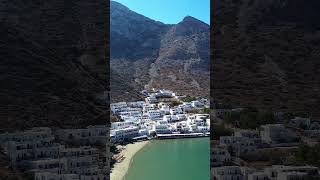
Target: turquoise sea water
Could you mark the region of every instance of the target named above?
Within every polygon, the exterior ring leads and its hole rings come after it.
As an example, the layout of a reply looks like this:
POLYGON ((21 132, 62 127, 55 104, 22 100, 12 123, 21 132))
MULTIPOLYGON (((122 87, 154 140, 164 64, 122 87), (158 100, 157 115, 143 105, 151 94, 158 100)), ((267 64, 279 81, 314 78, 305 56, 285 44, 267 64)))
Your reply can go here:
POLYGON ((141 150, 134 156, 124 180, 210 180, 210 145, 209 138, 193 138, 191 139, 184 139, 162 140, 152 140, 141 150))

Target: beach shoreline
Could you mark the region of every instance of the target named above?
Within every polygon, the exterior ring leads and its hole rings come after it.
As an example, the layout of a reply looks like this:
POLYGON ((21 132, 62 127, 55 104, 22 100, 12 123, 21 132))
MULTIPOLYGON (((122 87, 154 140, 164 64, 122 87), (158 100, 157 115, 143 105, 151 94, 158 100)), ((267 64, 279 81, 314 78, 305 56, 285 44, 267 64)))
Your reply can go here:
POLYGON ((110 175, 110 179, 113 180, 123 180, 128 170, 133 157, 134 157, 134 155, 142 149, 149 141, 144 141, 140 142, 135 142, 134 144, 130 144, 126 145, 125 149, 121 152, 125 158, 125 159, 120 162, 117 162, 114 166, 110 175))

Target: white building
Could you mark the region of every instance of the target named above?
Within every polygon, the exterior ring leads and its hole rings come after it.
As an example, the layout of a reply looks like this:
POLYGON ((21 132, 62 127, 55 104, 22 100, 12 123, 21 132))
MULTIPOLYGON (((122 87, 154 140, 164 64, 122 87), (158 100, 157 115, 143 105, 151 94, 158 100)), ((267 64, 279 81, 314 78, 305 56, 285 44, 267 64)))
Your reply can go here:
POLYGON ((144 101, 137 101, 135 102, 129 102, 126 104, 130 107, 137 108, 143 108, 143 107, 145 103, 144 101))
POLYGON ((163 120, 170 122, 175 122, 179 121, 179 119, 177 115, 164 115, 163 118, 163 120))
POLYGON ((198 126, 205 126, 206 120, 205 116, 206 117, 207 116, 192 115, 188 117, 188 122, 191 124, 196 124, 198 126))
POLYGON ((160 120, 162 121, 159 121, 155 124, 153 126, 153 131, 154 131, 158 134, 165 134, 172 133, 172 129, 168 123, 168 122, 164 120, 160 120))
POLYGON ((134 125, 136 123, 129 121, 125 121, 127 122, 115 122, 111 123, 111 130, 114 129, 121 129, 129 127, 134 125))
POLYGON ((145 104, 143 107, 143 112, 145 113, 152 110, 156 110, 157 108, 156 109, 156 104, 145 104))
MULTIPOLYGON (((53 179, 64 180, 82 179, 87 176, 94 177, 107 177, 108 169, 105 165, 102 167, 98 165, 102 162, 98 159, 98 150, 87 145, 79 148, 67 148, 60 144, 55 142, 55 137, 53 136, 50 128, 35 128, 23 132, 13 133, 6 133, 0 135, 2 146, 10 159, 11 165, 14 169, 19 168, 27 169, 29 171, 35 173, 35 179, 47 179, 51 180, 53 179)), ((104 126, 88 126, 85 130, 81 129, 69 129, 67 133, 76 134, 74 141, 77 141, 76 137, 86 138, 88 140, 94 143, 98 140, 102 140, 106 144, 107 135, 109 134, 109 130, 104 126), (90 136, 85 133, 91 133, 90 136)), ((58 130, 54 132, 62 137, 65 137, 60 134, 65 134, 65 131, 58 130)))
POLYGON ((150 119, 152 119, 161 118, 162 120, 162 115, 160 111, 158 110, 151 110, 147 112, 148 115, 150 119))
POLYGON ((298 137, 297 136, 294 132, 287 129, 285 127, 283 124, 270 124, 266 125, 262 125, 261 128, 260 134, 262 141, 268 144, 272 144, 287 143, 296 142, 298 141, 298 137))
POLYGON ((198 131, 198 126, 196 124, 188 123, 189 131, 193 133, 194 133, 198 131))
POLYGON ((80 180, 79 177, 79 175, 75 174, 64 174, 49 172, 38 172, 36 173, 35 174, 35 180, 80 180))
POLYGON ((320 139, 320 130, 305 130, 303 133, 305 134, 303 135, 309 138, 314 139, 317 141, 319 141, 320 139))
POLYGON ((225 145, 229 147, 232 147, 233 152, 238 156, 244 155, 255 152, 257 148, 257 147, 253 140, 249 138, 245 137, 229 136, 220 136, 220 143, 221 145, 225 145))
POLYGON ((112 141, 116 141, 116 142, 125 140, 126 139, 131 139, 135 137, 139 136, 139 128, 135 126, 130 126, 132 127, 129 127, 121 129, 117 129, 111 130, 111 137, 112 141))
POLYGON ((142 113, 141 109, 132 109, 129 111, 124 111, 119 113, 120 116, 130 116, 137 117, 141 117, 142 113))
POLYGON ((269 179, 268 175, 264 172, 255 172, 248 175, 248 180, 269 180, 269 179))
POLYGON ((100 174, 96 175, 87 175, 69 174, 52 173, 50 172, 40 172, 35 174, 35 180, 109 180, 109 175, 100 174))
POLYGON ((141 117, 127 116, 121 116, 121 118, 124 122, 128 122, 139 123, 141 121, 142 115, 141 117))
POLYGON ((158 99, 154 96, 149 96, 151 97, 146 97, 145 99, 146 103, 151 104, 159 102, 158 101, 158 99))
POLYGON ((171 92, 173 91, 165 90, 158 90, 160 91, 156 93, 155 96, 159 98, 170 98, 175 96, 175 93, 171 92))
POLYGON ((28 161, 37 159, 38 158, 46 158, 57 157, 59 151, 60 145, 54 142, 54 137, 50 128, 41 127, 39 128, 35 128, 26 131, 13 133, 5 133, 0 135, 0 140, 1 146, 7 154, 9 158, 11 164, 14 168, 28 166, 28 161))
POLYGON ((206 126, 198 126, 197 128, 197 132, 204 133, 206 133, 210 131, 210 127, 206 126))
POLYGON ((174 107, 170 109, 170 113, 171 115, 182 114, 184 113, 183 109, 180 107, 174 107))
POLYGON ((59 129, 54 132, 58 140, 65 141, 71 141, 78 144, 83 145, 103 144, 107 143, 107 135, 109 132, 108 127, 105 125, 96 125, 94 126, 88 126, 87 128, 79 129, 59 129))
POLYGON ((244 180, 244 177, 239 166, 222 166, 224 167, 219 167, 211 168, 211 175, 213 178, 213 180, 244 180))
POLYGON ((305 180, 310 179, 307 177, 316 176, 320 177, 319 176, 318 168, 317 167, 309 166, 291 166, 275 165, 271 166, 273 167, 269 167, 265 169, 265 171, 268 175, 269 178, 273 180, 305 180))
POLYGON ((178 106, 180 107, 185 111, 189 111, 193 109, 194 108, 191 102, 182 102, 184 103, 178 106))
POLYGON ((187 120, 187 115, 185 114, 177 114, 176 116, 178 119, 178 121, 183 121, 187 120))
POLYGON ((127 103, 125 102, 120 102, 116 103, 111 103, 110 106, 111 111, 114 113, 120 112, 126 109, 127 107, 127 103))
POLYGON ((203 106, 203 104, 199 101, 192 101, 191 103, 192 107, 197 108, 199 108, 203 106))
POLYGON ((224 145, 216 144, 218 145, 214 145, 212 150, 211 153, 211 163, 213 167, 216 167, 223 166, 231 164, 232 161, 230 153, 228 151, 228 146, 224 145))
POLYGON ((310 127, 311 122, 310 118, 294 117, 296 118, 294 118, 290 120, 289 119, 288 125, 294 127, 298 128, 307 129, 309 127, 310 127))
POLYGON ((175 130, 180 132, 183 133, 189 133, 190 131, 190 129, 186 121, 182 121, 174 123, 173 127, 174 127, 175 130))
POLYGON ((170 112, 170 107, 167 105, 162 105, 160 109, 161 113, 164 114, 169 114, 170 112))
POLYGON ((139 135, 141 136, 145 136, 143 135, 148 136, 149 136, 149 130, 146 128, 141 129, 139 131, 139 135))
POLYGON ((242 130, 237 130, 234 132, 234 136, 239 137, 245 137, 253 140, 257 145, 261 143, 261 138, 259 132, 260 131, 254 130, 248 130, 240 129, 242 130))

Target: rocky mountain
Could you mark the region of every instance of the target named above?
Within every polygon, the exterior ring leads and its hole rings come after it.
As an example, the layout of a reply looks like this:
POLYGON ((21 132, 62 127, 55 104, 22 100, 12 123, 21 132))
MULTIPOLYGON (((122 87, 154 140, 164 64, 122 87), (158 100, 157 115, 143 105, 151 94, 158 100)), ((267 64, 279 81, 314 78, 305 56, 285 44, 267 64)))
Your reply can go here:
POLYGON ((123 99, 123 94, 130 94, 126 98, 131 97, 135 98, 139 96, 138 92, 145 87, 164 88, 171 89, 182 93, 205 96, 209 96, 209 75, 210 71, 209 48, 209 25, 206 24, 190 16, 185 17, 179 24, 166 24, 150 19, 139 14, 116 2, 111 1, 110 12, 110 36, 111 76, 111 100, 115 101, 123 99))
POLYGON ((320 2, 316 0, 302 1, 304 0, 222 0, 213 2, 213 45, 212 55, 213 53, 211 80, 212 78, 211 88, 214 100, 235 106, 252 106, 264 109, 272 109, 277 111, 294 112, 305 112, 319 117, 320 92, 320 48, 319 44, 320 36, 320 22, 317 17, 320 17, 320 2))
POLYGON ((108 68, 106 40, 107 34, 106 30, 107 16, 107 5, 105 1, 65 0, 46 1, 36 0, 32 1, 12 0, 0 0, 0 7, 0 55, 0 81, 2 86, 0 90, 0 119, 0 125, 1 131, 25 129, 36 126, 65 127, 81 127, 94 124, 105 124, 108 119, 108 108, 104 98, 104 92, 109 90, 107 81, 108 77, 108 68))

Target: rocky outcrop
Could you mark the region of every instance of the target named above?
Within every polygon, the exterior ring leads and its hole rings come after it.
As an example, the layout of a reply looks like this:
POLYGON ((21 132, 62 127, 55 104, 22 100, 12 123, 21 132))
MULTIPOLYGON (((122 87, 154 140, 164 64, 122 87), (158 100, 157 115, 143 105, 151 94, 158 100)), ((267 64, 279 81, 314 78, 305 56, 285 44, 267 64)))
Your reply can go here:
POLYGON ((298 0, 270 0, 266 1, 256 0, 223 0, 214 2, 213 17, 215 17, 213 24, 213 53, 211 80, 212 78, 211 89, 213 94, 213 98, 223 103, 230 104, 236 106, 252 106, 264 109, 272 109, 276 111, 305 112, 318 117, 320 113, 317 107, 320 105, 319 96, 320 82, 319 73, 320 61, 318 60, 320 56, 320 51, 318 43, 320 38, 319 34, 320 24, 317 18, 320 14, 317 10, 320 6, 320 2, 315 0, 308 1, 298 0))

